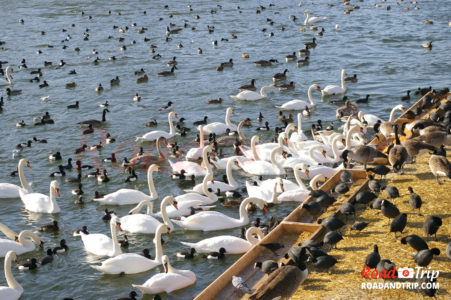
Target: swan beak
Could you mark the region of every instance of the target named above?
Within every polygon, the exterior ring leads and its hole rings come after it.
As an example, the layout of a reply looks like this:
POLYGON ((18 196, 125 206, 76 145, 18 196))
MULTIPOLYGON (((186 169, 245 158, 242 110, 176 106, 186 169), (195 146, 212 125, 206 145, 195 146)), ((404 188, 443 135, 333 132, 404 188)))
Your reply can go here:
POLYGON ((284 185, 282 184, 280 184, 281 191, 284 192, 285 192, 284 187, 284 185))
POLYGON ((298 127, 295 126, 294 130, 296 130, 294 131, 298 133, 298 127))
POLYGON ((307 170, 309 169, 305 170, 305 174, 308 179, 309 179, 309 170, 307 170))
POLYGON ((29 162, 27 162, 27 167, 31 168, 31 166, 29 162))
POLYGON ((237 165, 238 169, 240 166, 238 162, 236 161, 234 163, 236 167, 237 165))
POLYGON ((212 185, 213 184, 215 183, 213 178, 211 181, 212 185))
POLYGON ((117 226, 120 231, 123 231, 122 227, 121 229, 121 224, 119 223, 117 223, 117 226))
POLYGON ((168 273, 168 266, 166 262, 164 265, 165 274, 166 273, 168 273))
POLYGON ((60 197, 60 191, 57 187, 56 192, 57 196, 60 197))
POLYGON ((267 214, 268 214, 269 210, 268 212, 268 207, 265 205, 263 208, 264 213, 267 214))
POLYGON ((317 90, 321 92, 321 90, 320 86, 317 86, 317 90))
POLYGON ((42 239, 39 245, 40 248, 44 248, 44 241, 43 243, 42 239))
POLYGON ((178 211, 178 203, 175 201, 174 200, 173 207, 175 207, 178 211))
POLYGON ((171 230, 168 226, 167 234, 168 232, 168 235, 171 235, 171 230))
POLYGON ((344 139, 342 139, 342 142, 343 146, 346 146, 346 140, 344 139))
POLYGON ((15 235, 14 241, 17 242, 19 241, 18 237, 16 236, 15 235))
POLYGON ((282 156, 285 160, 287 157, 287 153, 286 152, 282 152, 282 156))
POLYGON ((284 138, 284 142, 287 146, 288 144, 288 139, 286 138, 284 138))
POLYGON ((323 150, 322 153, 325 158, 328 158, 326 156, 326 152, 327 151, 323 150))
POLYGON ((175 118, 179 118, 178 114, 175 114, 175 118))
POLYGON ((402 112, 405 113, 407 111, 403 108, 401 108, 402 112))

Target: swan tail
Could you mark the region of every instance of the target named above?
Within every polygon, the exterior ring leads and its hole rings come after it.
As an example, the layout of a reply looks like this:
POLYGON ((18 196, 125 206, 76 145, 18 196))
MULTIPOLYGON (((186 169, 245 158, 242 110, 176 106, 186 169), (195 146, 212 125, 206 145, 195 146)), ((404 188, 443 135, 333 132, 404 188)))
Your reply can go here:
POLYGON ((200 206, 198 207, 205 211, 206 210, 208 210, 216 208, 216 205, 213 205, 209 206, 200 206))
POLYGON ((101 265, 91 265, 92 268, 102 273, 104 272, 104 271, 101 265))
POLYGON ((142 142, 144 140, 143 137, 140 137, 136 136, 136 140, 134 141, 138 142, 142 142))
POLYGON ((276 108, 281 109, 282 109, 282 106, 275 106, 276 108))
POLYGON ((231 98, 235 100, 239 100, 239 98, 238 97, 234 95, 230 95, 231 98))
POLYGON ((180 241, 180 243, 186 246, 191 248, 195 248, 196 244, 197 243, 193 243, 180 241))

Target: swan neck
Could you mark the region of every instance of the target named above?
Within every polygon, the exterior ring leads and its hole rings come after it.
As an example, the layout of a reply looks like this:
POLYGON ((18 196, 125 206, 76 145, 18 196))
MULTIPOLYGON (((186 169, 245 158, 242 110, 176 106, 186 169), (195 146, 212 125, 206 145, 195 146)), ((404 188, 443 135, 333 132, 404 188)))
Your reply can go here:
POLYGON ((211 147, 204 147, 203 150, 202 159, 206 169, 207 169, 207 173, 213 173, 212 167, 208 161, 208 153, 211 149, 211 147))
POLYGON ((266 89, 269 87, 265 86, 260 89, 260 94, 262 97, 266 97, 267 96, 266 91, 266 89))
POLYGON ((208 188, 208 181, 212 180, 213 178, 213 173, 211 172, 207 172, 207 173, 203 180, 202 187, 204 194, 209 198, 213 200, 217 200, 217 196, 209 191, 208 188))
POLYGON ((245 137, 243 133, 242 132, 242 128, 244 124, 244 122, 240 122, 240 123, 237 128, 238 135, 241 140, 244 141, 245 141, 246 138, 245 137))
POLYGON ((173 115, 174 114, 170 113, 168 115, 168 121, 170 129, 169 133, 170 135, 174 135, 175 133, 175 131, 174 126, 172 121, 173 115))
POLYGON ((55 187, 51 184, 50 185, 50 189, 49 193, 50 197, 50 211, 53 211, 55 209, 56 205, 56 191, 55 187))
POLYGON ((153 242, 155 246, 155 260, 156 262, 160 262, 162 261, 163 251, 161 242, 161 238, 162 232, 165 226, 162 226, 160 225, 157 230, 154 238, 153 242))
POLYGON ((199 138, 200 139, 199 146, 202 150, 203 149, 205 145, 203 130, 203 128, 201 125, 199 131, 200 131, 199 138))
MULTIPOLYGON (((18 238, 18 243, 22 245, 22 247, 27 247, 27 242, 30 242, 25 239, 28 237, 30 237, 35 244, 39 244, 41 240, 39 236, 38 236, 34 233, 28 230, 24 230, 20 232, 18 238)), ((34 245, 33 248, 34 250, 34 245)))
POLYGON ((12 79, 10 75, 10 70, 12 69, 8 67, 7 69, 6 67, 6 78, 10 86, 11 84, 12 86, 12 79))
POLYGON ((226 174, 228 182, 228 184, 232 186, 232 187, 236 187, 238 186, 237 183, 233 177, 233 172, 232 168, 235 161, 235 158, 230 158, 227 163, 226 170, 226 174))
POLYGON ((280 169, 281 169, 281 167, 278 162, 277 163, 276 156, 277 152, 281 152, 282 150, 282 148, 280 147, 276 147, 278 148, 273 149, 271 153, 270 159, 272 164, 276 166, 280 169))
POLYGON ((255 136, 251 139, 251 146, 252 154, 254 158, 255 161, 260 160, 259 156, 258 155, 256 146, 257 138, 259 137, 255 136))
POLYGON ((300 170, 300 166, 298 165, 296 165, 294 171, 295 178, 297 183, 298 183, 299 187, 305 190, 307 190, 307 188, 303 182, 301 178, 299 170, 300 170))
POLYGON ((15 236, 16 237, 19 235, 13 231, 5 225, 1 223, 0 224, 0 231, 11 240, 15 240, 15 236))
POLYGON ((275 205, 276 204, 280 203, 279 198, 278 200, 277 189, 277 185, 279 185, 279 184, 276 180, 274 186, 273 190, 272 201, 275 205))
POLYGON ((309 87, 308 92, 308 98, 311 105, 314 106, 316 105, 314 100, 313 97, 312 93, 314 88, 313 84, 312 86, 309 87))
POLYGON ((114 217, 110 222, 110 227, 113 244, 113 251, 112 255, 113 257, 118 255, 122 253, 120 246, 118 242, 117 236, 116 225, 116 220, 114 217))
POLYGON ((160 142, 157 140, 156 144, 157 152, 159 156, 161 159, 165 159, 166 157, 164 153, 163 153, 161 149, 160 142))
POLYGON ((172 231, 174 228, 174 227, 172 223, 167 214, 167 209, 166 211, 167 206, 171 200, 171 198, 169 197, 167 197, 161 202, 160 207, 161 214, 164 224, 166 224, 172 231))
POLYGON ((333 139, 332 144, 332 150, 334 155, 334 159, 335 161, 339 161, 340 160, 340 156, 337 143, 338 143, 342 136, 338 135, 333 139))
POLYGON ((249 219, 248 214, 246 210, 247 205, 251 202, 252 199, 251 198, 247 198, 241 202, 239 209, 239 214, 240 218, 239 222, 243 225, 247 224, 249 223, 249 219))
POLYGON ((264 236, 263 232, 258 228, 254 227, 250 227, 250 228, 246 230, 245 236, 248 242, 249 242, 253 245, 257 244, 264 236), (257 236, 257 238, 254 237, 254 234, 258 235, 257 236))
POLYGON ((21 160, 19 163, 18 167, 18 171, 19 177, 21 184, 22 188, 27 192, 31 192, 31 189, 27 181, 24 173, 24 169, 25 165, 24 161, 21 160))
POLYGON ((225 121, 226 125, 230 126, 233 125, 230 120, 230 116, 232 111, 229 107, 226 112, 225 121))
POLYGON ((389 122, 393 122, 394 120, 395 114, 397 109, 398 109, 396 105, 391 111, 389 119, 389 122))
POLYGON ((341 76, 341 87, 344 91, 346 89, 345 78, 345 73, 346 72, 342 71, 341 76))
POLYGON ((151 165, 148 170, 148 175, 147 173, 148 181, 148 187, 150 192, 150 196, 153 200, 154 199, 158 198, 158 195, 154 185, 153 176, 153 169, 151 165))
POLYGON ((4 267, 5 277, 9 288, 16 290, 21 293, 23 292, 23 287, 17 282, 12 273, 11 266, 12 256, 14 255, 15 257, 15 253, 13 251, 9 251, 6 256, 4 264, 4 267))

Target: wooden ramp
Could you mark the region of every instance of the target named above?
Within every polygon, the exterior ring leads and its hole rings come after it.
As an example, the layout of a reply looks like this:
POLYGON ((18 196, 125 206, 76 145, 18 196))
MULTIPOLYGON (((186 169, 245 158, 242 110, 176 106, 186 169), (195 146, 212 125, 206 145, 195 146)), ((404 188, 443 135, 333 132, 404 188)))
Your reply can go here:
MULTIPOLYGON (((232 276, 238 276, 243 278, 251 288, 256 289, 261 285, 261 280, 265 274, 259 269, 254 269, 254 263, 258 261, 262 261, 270 259, 281 262, 288 260, 280 257, 290 249, 291 247, 309 239, 317 240, 322 239, 325 232, 324 227, 318 224, 312 224, 312 219, 309 213, 300 205, 296 209, 291 212, 280 224, 240 258, 196 297, 195 300, 208 299, 245 299, 245 295, 235 289, 231 284, 232 276), (283 248, 277 250, 277 255, 259 244, 277 242, 283 244, 283 248)), ((333 215, 339 216, 338 208, 344 201, 352 201, 356 194, 367 186, 366 172, 361 170, 350 170, 354 183, 347 194, 338 198, 337 202, 321 215, 321 218, 327 217, 333 215)), ((320 187, 320 189, 328 192, 339 182, 339 178, 342 171, 339 171, 331 178, 320 187)), ((308 203, 315 200, 310 196, 304 203, 308 203)))

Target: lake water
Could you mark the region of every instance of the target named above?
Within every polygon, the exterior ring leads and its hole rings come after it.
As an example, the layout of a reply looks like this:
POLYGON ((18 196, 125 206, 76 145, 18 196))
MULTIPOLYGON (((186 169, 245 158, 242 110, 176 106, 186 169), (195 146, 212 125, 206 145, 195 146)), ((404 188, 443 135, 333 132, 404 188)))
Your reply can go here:
MULTIPOLYGON (((98 155, 95 151, 80 157, 85 164, 102 164, 99 160, 115 152, 120 159, 134 155, 140 148, 134 139, 153 129, 144 126, 147 121, 157 119, 159 129, 167 130, 167 113, 158 113, 158 108, 170 101, 174 103, 175 110, 192 130, 188 136, 175 138, 182 146, 191 143, 196 135, 192 122, 208 116, 210 121, 223 121, 225 111, 230 105, 236 111, 231 120, 236 123, 247 117, 253 119, 253 126, 244 130, 246 138, 256 134, 258 112, 262 112, 271 127, 280 126, 275 106, 296 98, 307 99, 307 89, 312 84, 339 84, 341 68, 345 68, 349 75, 358 74, 358 83, 350 83, 347 94, 351 101, 371 94, 370 103, 360 105, 360 109, 387 119, 392 107, 399 103, 406 90, 416 90, 419 86, 439 88, 450 86, 451 30, 448 26, 451 1, 441 1, 438 9, 436 1, 419 1, 417 10, 405 1, 398 7, 395 1, 382 2, 370 1, 356 2, 360 9, 343 15, 344 6, 339 2, 329 8, 326 1, 305 1, 300 8, 295 1, 276 1, 272 8, 268 2, 250 1, 220 2, 222 10, 210 1, 191 1, 193 12, 189 11, 186 1, 16 1, 4 0, 0 12, 0 36, 6 49, 0 52, 0 60, 14 67, 14 88, 23 90, 20 96, 6 97, 5 86, 0 87, 6 103, 0 117, 1 138, 0 151, 0 182, 18 183, 18 178, 8 176, 16 167, 18 159, 11 159, 11 152, 18 143, 25 142, 34 136, 48 139, 49 144, 34 144, 21 154, 30 161, 33 169, 26 169, 26 175, 38 192, 48 193, 49 174, 57 169, 57 164, 46 159, 50 153, 61 151, 65 164, 68 157, 76 158, 74 150, 84 143, 91 145, 98 143, 104 132, 99 130, 85 138, 77 122, 91 118, 100 119, 103 110, 97 106, 107 100, 111 103, 105 129, 117 140, 115 144, 107 145, 98 155), (296 89, 284 92, 272 89, 267 99, 253 104, 233 101, 229 96, 238 93, 237 87, 248 83, 254 78, 258 87, 270 84, 272 74, 289 69, 287 82, 295 81, 296 89), (295 63, 285 63, 285 56, 302 48, 313 37, 317 37, 318 46, 312 50, 309 66, 297 68, 295 63), (300 31, 306 8, 316 15, 327 17, 326 21, 318 25, 326 30, 323 37, 316 36, 316 31, 300 31), (156 77, 157 72, 169 70, 165 63, 175 55, 178 62, 175 77, 156 77), (40 67, 50 87, 40 89, 37 84, 28 81, 35 76, 28 73, 40 67), (53 125, 33 126, 33 119, 48 111, 55 121, 53 125), (183 29, 184 19, 189 26, 165 42, 166 26, 172 23, 183 29), (280 62, 268 68, 255 68, 253 60, 276 58, 280 62), (150 79, 147 83, 137 84, 134 71, 145 68, 150 79), (235 66, 218 73, 215 67, 232 58, 235 66), (52 61, 56 66, 61 59, 67 63, 64 68, 44 67, 44 61, 52 61), (110 88, 109 79, 120 76, 120 86, 110 88), (206 104, 207 99, 223 97, 222 104, 206 104), (433 40, 433 50, 424 50, 420 44, 433 40), (80 100, 79 110, 67 110, 66 106, 80 100), (93 90, 100 83, 106 88, 100 96, 93 90), (22 119, 29 125, 20 129, 14 125, 22 119), (141 103, 132 101, 135 92, 142 96, 141 103), (76 81, 75 89, 66 89, 64 84, 76 81), (267 7, 259 14, 255 14, 259 3, 267 7), (24 57, 29 69, 18 69, 24 57), (150 53, 150 44, 157 45, 155 54, 150 53), (88 27, 89 39, 83 41, 83 34, 88 27), (148 28, 144 34, 137 34, 137 28, 148 28), (49 96, 49 101, 41 103, 40 96, 49 96), (209 34, 206 26, 215 26, 214 32, 209 34), (158 53, 163 57, 159 61, 151 58, 158 53), (434 25, 423 24, 426 19, 433 20, 434 25), (241 58, 242 53, 249 53, 250 59, 241 58), (101 58, 98 65, 92 64, 96 57, 101 58), (203 49, 203 55, 196 54, 198 47, 203 49), (118 31, 126 26, 130 29, 124 33, 118 31), (78 75, 67 75, 74 68, 78 75), (381 3, 382 7, 374 8, 375 3, 381 3), (115 55, 116 61, 107 60, 115 55), (217 47, 211 44, 218 39, 217 47), (294 23, 291 15, 298 17, 294 23), (119 50, 125 44, 126 51, 119 50)), ((16 231, 27 229, 35 230, 55 219, 59 221, 61 229, 57 235, 41 233, 47 247, 53 247, 64 237, 71 251, 57 257, 53 263, 39 268, 37 272, 13 272, 25 290, 22 299, 61 299, 68 296, 77 299, 111 299, 129 294, 132 283, 142 283, 161 269, 128 276, 103 276, 88 265, 105 259, 86 254, 80 239, 69 234, 87 224, 90 232, 109 234, 109 225, 100 220, 105 207, 91 201, 82 206, 73 203, 76 198, 71 193, 73 185, 60 181, 61 197, 57 199, 62 211, 56 215, 36 214, 25 211, 19 199, 1 200, 0 221, 16 231)), ((190 299, 202 290, 239 257, 232 255, 221 261, 207 261, 199 256, 190 262, 176 259, 174 253, 185 248, 178 241, 194 241, 219 234, 239 235, 239 229, 206 233, 184 231, 178 228, 171 236, 165 235, 163 248, 176 268, 193 270, 197 276, 196 285, 172 294, 173 299, 190 299)), ((84 179, 85 200, 90 200, 95 190, 107 194, 124 187, 147 191, 145 171, 139 170, 137 183, 125 184, 126 173, 120 168, 105 164, 111 179, 110 183, 98 185, 96 181, 84 179)), ((319 93, 313 92, 318 105, 303 125, 304 130, 320 119, 326 124, 335 120, 336 105, 320 101, 319 93)), ((184 193, 170 177, 167 165, 154 178, 160 201, 165 195, 179 195, 184 193)), ((128 234, 131 243, 128 252, 139 252, 147 246, 153 252, 152 236, 128 234)), ((251 215, 251 219, 259 216, 267 220, 272 214, 280 219, 291 211, 297 204, 285 204, 271 209, 269 217, 257 212, 251 215)), ((238 208, 225 208, 218 204, 217 210, 238 218, 238 208)), ((19 257, 21 262, 27 258, 44 256, 44 252, 32 252, 19 257)), ((131 206, 112 208, 121 216, 126 215, 131 206)), ((263 141, 272 138, 274 133, 259 133, 263 141)), ((246 177, 241 174, 236 177, 243 184, 246 177)), ((0 276, 0 285, 5 285, 4 276, 0 276)), ((153 148, 151 144, 144 144, 145 150, 153 148)), ((420 97, 412 95, 411 103, 420 97)))

